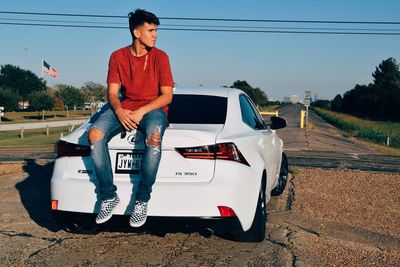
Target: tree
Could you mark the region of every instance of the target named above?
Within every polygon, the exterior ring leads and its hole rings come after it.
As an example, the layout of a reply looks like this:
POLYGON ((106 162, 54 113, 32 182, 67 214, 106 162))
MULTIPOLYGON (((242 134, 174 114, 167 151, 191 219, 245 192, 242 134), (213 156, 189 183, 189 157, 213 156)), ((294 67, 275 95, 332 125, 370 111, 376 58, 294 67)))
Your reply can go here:
POLYGON ((399 66, 396 61, 396 60, 392 58, 388 58, 387 60, 383 60, 376 69, 374 73, 372 75, 374 79, 374 83, 376 90, 380 91, 384 91, 391 88, 400 88, 400 75, 399 66))
POLYGON ((389 58, 381 62, 372 74, 374 81, 372 84, 366 85, 357 85, 352 89, 348 91, 343 95, 342 106, 342 110, 345 112, 357 115, 371 117, 377 119, 391 120, 400 121, 399 113, 400 115, 400 75, 399 66, 394 58, 389 58))
POLYGON ((247 83, 247 81, 244 81, 236 80, 231 87, 232 88, 236 88, 244 91, 253 101, 256 105, 268 105, 268 99, 266 94, 265 93, 265 92, 258 88, 254 88, 247 83))
POLYGON ((3 108, 7 111, 13 111, 18 109, 18 101, 20 98, 19 94, 15 92, 11 88, 7 87, 1 87, 0 85, 0 106, 5 107, 3 108))
POLYGON ((45 112, 45 110, 50 110, 54 107, 55 103, 55 101, 53 97, 49 96, 46 92, 42 91, 38 91, 40 92, 33 92, 27 96, 30 103, 30 107, 32 110, 39 111, 37 112, 42 111, 42 120, 44 120, 45 112))
POLYGON ((377 107, 379 106, 379 102, 376 95, 373 84, 367 85, 359 85, 357 84, 354 88, 344 93, 341 108, 344 112, 350 113, 355 115, 366 116, 376 116, 377 107))
POLYGON ((388 119, 400 120, 398 115, 400 111, 400 75, 399 66, 394 58, 389 58, 383 61, 376 69, 372 75, 374 79, 374 83, 376 98, 378 99, 379 105, 377 108, 378 114, 382 117, 388 119))
POLYGON ((2 65, 0 71, 0 86, 9 88, 19 95, 20 99, 18 99, 24 101, 28 100, 27 97, 31 92, 38 91, 45 91, 46 87, 46 83, 41 79, 37 77, 34 73, 28 70, 24 70, 16 66, 8 64, 6 65, 2 65))
POLYGON ((327 100, 316 100, 318 101, 314 101, 310 104, 312 105, 310 106, 317 107, 328 109, 330 108, 331 101, 327 100))
POLYGON ((84 97, 82 93, 79 89, 72 86, 65 85, 62 84, 56 85, 56 93, 58 97, 60 97, 64 104, 66 109, 67 109, 67 117, 69 108, 74 107, 72 108, 76 109, 76 107, 83 106, 84 104, 84 97))
POLYGON ((332 99, 331 105, 331 109, 334 111, 341 111, 343 98, 342 97, 340 94, 337 94, 333 100, 332 99))
POLYGON ((91 104, 91 107, 98 108, 99 108, 100 102, 102 102, 106 101, 106 88, 104 85, 92 82, 86 82, 81 88, 81 92, 83 93, 85 101, 86 102, 91 104))

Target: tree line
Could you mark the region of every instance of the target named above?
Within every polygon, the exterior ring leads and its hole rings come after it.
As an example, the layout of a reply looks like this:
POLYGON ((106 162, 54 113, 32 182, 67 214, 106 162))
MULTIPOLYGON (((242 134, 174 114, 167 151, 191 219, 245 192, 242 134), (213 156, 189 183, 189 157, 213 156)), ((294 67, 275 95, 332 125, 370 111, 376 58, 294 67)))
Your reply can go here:
POLYGON ((328 108, 334 111, 346 113, 366 118, 381 120, 400 121, 400 74, 399 65, 394 58, 388 58, 380 63, 372 74, 373 82, 367 85, 362 85, 356 84, 354 88, 344 93, 343 96, 339 94, 331 101, 316 101, 313 105, 328 108))
POLYGON ((106 88, 104 85, 92 82, 87 82, 80 89, 70 85, 58 84, 51 88, 46 85, 46 81, 39 77, 29 70, 25 70, 13 65, 7 64, 0 67, 0 106, 4 107, 6 111, 13 111, 24 110, 28 107, 26 106, 29 102, 29 109, 34 111, 75 109, 79 107, 83 108, 86 103, 90 103, 95 108, 101 102, 106 101, 106 88))

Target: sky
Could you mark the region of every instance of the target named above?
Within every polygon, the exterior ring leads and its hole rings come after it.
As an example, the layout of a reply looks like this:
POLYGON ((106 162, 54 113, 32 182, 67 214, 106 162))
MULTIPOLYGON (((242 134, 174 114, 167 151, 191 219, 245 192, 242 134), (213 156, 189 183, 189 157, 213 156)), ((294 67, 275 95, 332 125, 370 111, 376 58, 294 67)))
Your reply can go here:
MULTIPOLYGON (((393 25, 349 24, 328 24, 294 23, 206 21, 172 20, 167 18, 217 18, 251 20, 342 21, 383 21, 400 22, 400 0, 281 0, 277 1, 261 0, 204 0, 200 1, 178 0, 127 1, 91 0, 15 0, 1 2, 0 11, 34 12, 125 16, 131 11, 140 8, 153 12, 161 18, 157 46, 169 55, 175 83, 179 86, 231 86, 235 80, 246 80, 251 86, 261 88, 270 99, 282 100, 284 96, 297 95, 304 98, 305 91, 311 91, 312 96, 317 95, 319 99, 330 99, 351 89, 357 84, 367 84, 373 82, 372 73, 383 60, 393 56, 400 63, 400 35, 362 35, 304 34, 245 32, 208 32, 167 30, 162 28, 181 28, 185 25, 198 29, 200 25, 213 29, 227 29, 262 30, 311 31, 303 28, 324 28, 347 29, 348 32, 363 32, 371 28, 375 32, 385 28, 387 32, 400 33, 400 23, 393 25)), ((57 79, 44 75, 48 85, 65 84, 80 87, 87 81, 106 84, 109 55, 114 51, 131 43, 131 36, 128 29, 102 29, 5 25, 1 23, 37 23, 66 24, 66 22, 40 22, 35 20, 79 21, 81 25, 107 25, 128 27, 128 18, 96 18, 0 14, 0 64, 12 64, 30 70, 40 77, 42 58, 59 72, 61 76, 57 79)))

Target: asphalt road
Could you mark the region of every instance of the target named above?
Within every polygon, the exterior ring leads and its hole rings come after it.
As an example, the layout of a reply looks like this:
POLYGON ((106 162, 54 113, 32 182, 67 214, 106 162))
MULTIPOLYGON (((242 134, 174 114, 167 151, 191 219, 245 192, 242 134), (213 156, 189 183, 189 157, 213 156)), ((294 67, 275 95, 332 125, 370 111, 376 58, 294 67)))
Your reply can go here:
POLYGON ((383 155, 373 149, 366 143, 355 138, 350 138, 344 137, 344 133, 338 129, 322 120, 310 109, 309 116, 309 124, 307 129, 302 129, 299 127, 300 123, 300 105, 287 106, 279 111, 279 116, 287 120, 287 127, 278 131, 279 136, 283 139, 286 153, 289 159, 290 166, 313 167, 339 169, 347 169, 377 171, 393 172, 396 173, 400 172, 400 156, 395 156, 383 155))

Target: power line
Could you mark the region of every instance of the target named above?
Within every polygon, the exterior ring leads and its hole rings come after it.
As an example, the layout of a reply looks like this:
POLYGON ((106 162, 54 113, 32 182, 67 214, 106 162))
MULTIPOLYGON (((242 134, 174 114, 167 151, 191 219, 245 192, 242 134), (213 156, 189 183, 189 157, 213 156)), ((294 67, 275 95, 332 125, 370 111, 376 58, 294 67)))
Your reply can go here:
MULTIPOLYGON (((252 33, 270 33, 293 34, 313 34, 346 35, 365 35, 398 36, 400 29, 391 28, 389 29, 368 28, 318 27, 298 27, 256 26, 247 24, 241 25, 234 24, 232 25, 208 25, 196 24, 198 25, 193 24, 166 24, 159 27, 160 30, 177 31, 208 32, 252 33)), ((44 27, 82 28, 109 29, 127 29, 127 26, 115 26, 115 24, 121 24, 120 22, 69 20, 53 20, 45 19, 17 18, 0 18, 0 26, 1 25, 44 27), (1 22, 2 21, 10 21, 8 22, 1 22)), ((316 23, 365 24, 373 25, 382 24, 400 25, 400 22, 364 21, 326 21, 304 20, 267 20, 211 18, 196 18, 174 17, 160 17, 160 19, 181 20, 203 21, 226 22, 239 22, 246 23, 250 22, 263 23, 271 22, 288 23, 316 23)), ((83 14, 52 13, 38 12, 1 11, 0 14, 19 15, 61 16, 95 18, 127 18, 126 16, 83 14)))
POLYGON ((55 20, 37 19, 26 19, 8 18, 0 18, 0 20, 9 21, 22 21, 26 23, 27 22, 43 22, 62 23, 73 23, 92 24, 96 23, 101 24, 110 24, 123 25, 127 25, 127 23, 125 22, 104 22, 92 21, 88 21, 64 20, 55 20))
MULTIPOLYGON (((400 21, 350 21, 328 20, 298 20, 264 19, 243 19, 221 18, 207 18, 173 17, 159 17, 160 19, 169 20, 180 20, 203 21, 209 21, 242 22, 263 22, 286 23, 309 23, 332 24, 373 24, 396 25, 400 25, 400 21)), ((55 16, 69 16, 80 17, 113 18, 127 18, 127 16, 115 15, 108 15, 86 14, 58 13, 34 12, 9 11, 0 11, 1 14, 27 15, 55 16)))
POLYGON ((89 28, 108 29, 128 29, 128 27, 126 25, 125 27, 119 26, 111 26, 91 25, 79 25, 59 24, 55 24, 35 23, 15 23, 9 22, 11 23, 5 22, 0 22, 0 25, 5 25, 24 26, 38 26, 53 27, 72 28, 89 28))
MULTIPOLYGON (((209 29, 205 28, 201 29, 197 28, 169 28, 159 27, 159 30, 178 31, 183 31, 206 32, 220 32, 243 33, 270 33, 293 34, 314 34, 337 35, 366 35, 399 36, 400 33, 392 32, 359 32, 353 31, 354 32, 331 31, 325 31, 311 30, 307 31, 281 30, 260 30, 238 29, 209 29)), ((60 24, 36 23, 24 23, 0 22, 0 25, 28 26, 56 27, 71 28, 85 28, 108 29, 126 29, 129 27, 115 26, 89 25, 82 25, 60 24)))
MULTIPOLYGON (((291 27, 269 26, 249 26, 227 25, 221 25, 183 24, 162 24, 162 26, 169 27, 183 27, 206 28, 219 28, 242 29, 268 29, 291 30, 309 30, 316 31, 320 30, 331 31, 400 31, 400 29, 380 28, 342 28, 320 27, 291 27)), ((57 23, 70 23, 74 24, 78 23, 85 24, 104 24, 108 26, 109 24, 113 25, 126 25, 126 22, 106 22, 74 20, 57 20, 35 19, 26 19, 4 18, 0 18, 0 21, 22 21, 23 23, 34 22, 57 23)), ((119 27, 122 28, 127 28, 125 27, 119 27)))

